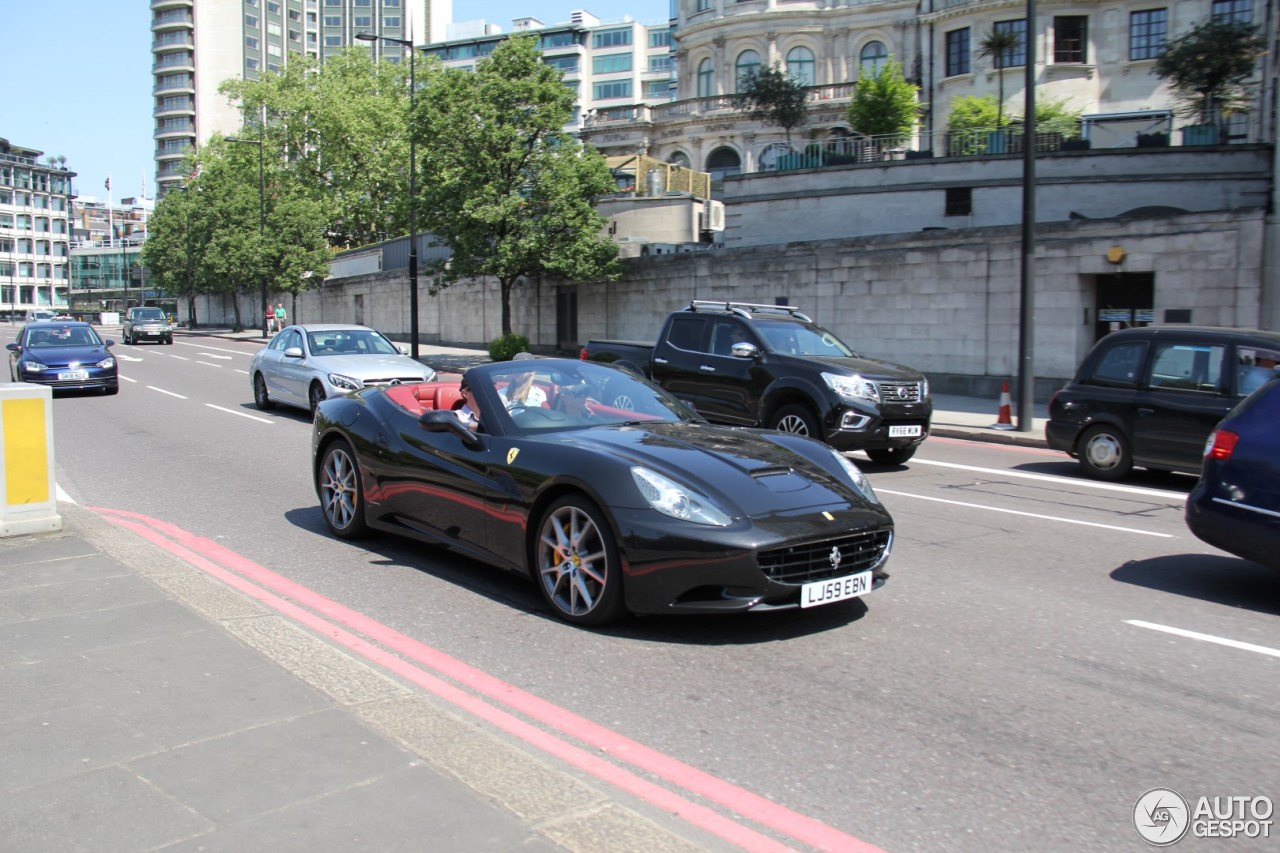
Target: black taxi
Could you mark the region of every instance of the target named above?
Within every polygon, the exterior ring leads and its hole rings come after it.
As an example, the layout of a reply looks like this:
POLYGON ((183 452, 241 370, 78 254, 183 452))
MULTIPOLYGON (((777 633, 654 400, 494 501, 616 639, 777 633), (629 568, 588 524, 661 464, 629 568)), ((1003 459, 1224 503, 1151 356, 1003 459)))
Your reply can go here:
POLYGON ((1205 440, 1227 413, 1265 379, 1280 358, 1280 333, 1241 328, 1176 325, 1158 325, 1114 331, 1098 341, 1081 364, 1073 380, 1051 398, 1045 435, 1049 446, 1075 457, 1089 475, 1102 480, 1121 480, 1136 466, 1148 469, 1200 474, 1205 440))

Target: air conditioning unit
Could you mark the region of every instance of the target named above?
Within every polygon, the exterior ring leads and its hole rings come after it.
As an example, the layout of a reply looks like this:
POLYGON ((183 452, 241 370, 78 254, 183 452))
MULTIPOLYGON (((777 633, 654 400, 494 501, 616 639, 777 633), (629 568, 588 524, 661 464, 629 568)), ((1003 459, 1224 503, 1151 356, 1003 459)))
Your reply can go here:
POLYGON ((723 231, 725 227, 724 205, 721 201, 708 200, 704 210, 700 216, 700 228, 704 231, 723 231))

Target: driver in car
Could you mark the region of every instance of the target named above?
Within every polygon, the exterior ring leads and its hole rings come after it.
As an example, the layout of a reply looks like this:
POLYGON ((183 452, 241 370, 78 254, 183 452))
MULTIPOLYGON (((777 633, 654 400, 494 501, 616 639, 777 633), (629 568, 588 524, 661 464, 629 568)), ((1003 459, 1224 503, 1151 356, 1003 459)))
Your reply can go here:
MULTIPOLYGON (((531 367, 528 371, 512 375, 507 385, 497 391, 508 409, 519 407, 531 408, 542 407, 546 401, 546 394, 541 388, 534 384, 535 372, 531 367)), ((514 356, 513 361, 531 360, 535 357, 529 352, 521 352, 514 356)))

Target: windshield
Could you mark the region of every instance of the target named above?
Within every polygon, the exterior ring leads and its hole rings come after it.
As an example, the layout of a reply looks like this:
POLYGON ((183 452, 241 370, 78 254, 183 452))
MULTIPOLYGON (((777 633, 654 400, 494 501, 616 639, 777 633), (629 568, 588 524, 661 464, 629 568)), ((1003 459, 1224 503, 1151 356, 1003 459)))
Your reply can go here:
POLYGON ((820 326, 789 321, 776 321, 757 319, 754 326, 767 342, 771 350, 780 354, 808 356, 844 357, 857 357, 857 353, 833 334, 820 326))
POLYGON ((313 356, 339 355, 400 355, 399 351, 394 344, 380 333, 370 329, 342 329, 336 330, 307 332, 308 345, 313 356))
POLYGON ((142 309, 132 309, 132 320, 164 320, 165 316, 162 310, 158 308, 146 308, 142 309))
POLYGON ((87 325, 75 326, 51 326, 32 329, 28 334, 25 346, 34 349, 79 346, 97 346, 102 344, 101 340, 93 329, 87 325))
POLYGON ((542 362, 536 360, 514 361, 502 369, 487 374, 498 395, 506 406, 505 415, 510 421, 509 429, 517 433, 549 431, 636 422, 686 422, 703 420, 691 408, 664 390, 625 371, 593 363, 559 359, 542 362))

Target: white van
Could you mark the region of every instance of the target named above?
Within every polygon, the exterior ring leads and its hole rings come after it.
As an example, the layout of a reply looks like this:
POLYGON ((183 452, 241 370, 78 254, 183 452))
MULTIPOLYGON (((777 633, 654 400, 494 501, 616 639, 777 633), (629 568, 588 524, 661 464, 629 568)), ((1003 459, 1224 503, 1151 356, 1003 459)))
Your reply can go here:
POLYGON ((55 319, 56 314, 53 310, 47 309, 31 309, 26 312, 25 322, 38 322, 51 321, 55 319))

